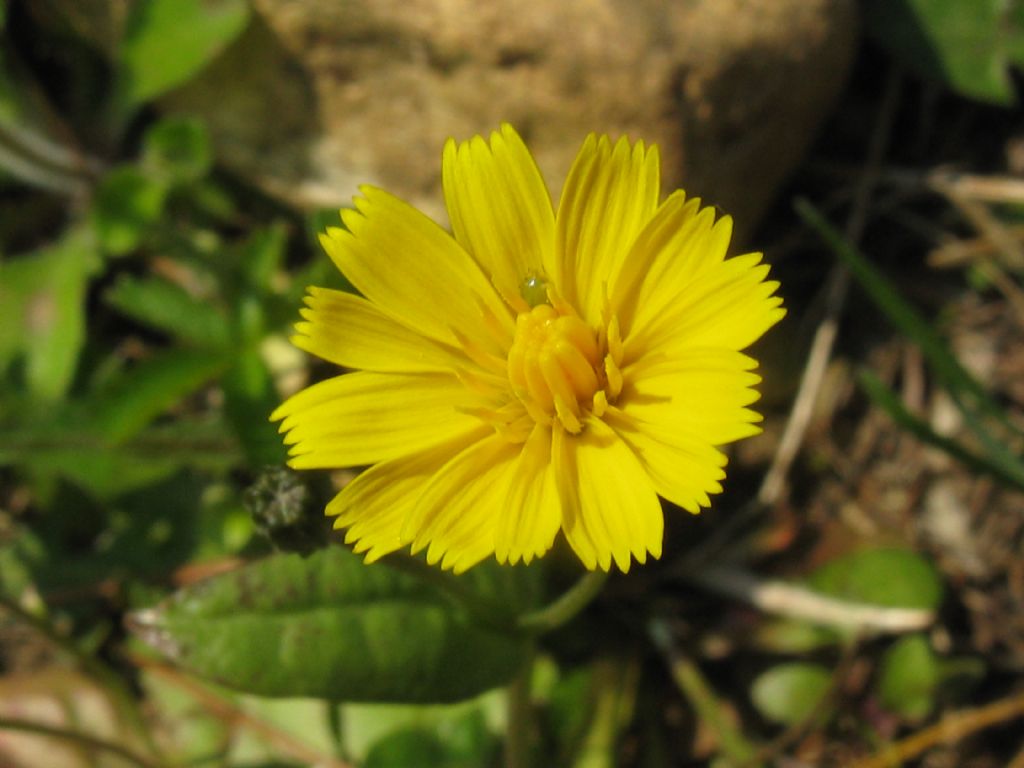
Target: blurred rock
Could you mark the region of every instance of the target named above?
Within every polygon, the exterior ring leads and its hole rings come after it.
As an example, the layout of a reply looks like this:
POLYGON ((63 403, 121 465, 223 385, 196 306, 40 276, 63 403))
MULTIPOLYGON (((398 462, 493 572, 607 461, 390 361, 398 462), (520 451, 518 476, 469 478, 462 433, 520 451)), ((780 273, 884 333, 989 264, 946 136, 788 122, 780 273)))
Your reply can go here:
POLYGON ((523 133, 556 193, 584 136, 591 131, 629 134, 661 145, 664 183, 683 187, 734 214, 740 227, 748 232, 806 148, 841 87, 857 40, 855 0, 640 0, 567 0, 558 3, 520 0, 252 0, 259 16, 252 29, 200 78, 165 101, 168 109, 200 113, 209 120, 223 159, 269 191, 305 206, 345 203, 361 182, 384 186, 441 219, 439 154, 446 136, 466 138, 509 120, 523 133))

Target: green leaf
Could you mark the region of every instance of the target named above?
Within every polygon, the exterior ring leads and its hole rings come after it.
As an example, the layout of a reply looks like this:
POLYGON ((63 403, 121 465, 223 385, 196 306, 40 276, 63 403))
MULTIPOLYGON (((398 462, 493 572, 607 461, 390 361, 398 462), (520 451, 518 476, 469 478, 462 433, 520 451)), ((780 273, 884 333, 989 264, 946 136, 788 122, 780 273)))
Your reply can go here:
POLYGON ((248 22, 250 11, 247 0, 136 0, 128 20, 118 62, 118 98, 126 110, 144 103, 189 80, 202 69, 242 32, 248 22))
POLYGON ((266 293, 273 277, 280 267, 286 254, 287 240, 287 227, 282 221, 277 221, 252 233, 235 251, 233 255, 237 261, 238 269, 245 278, 247 286, 258 294, 266 293))
POLYGON ((412 765, 421 768, 474 768, 485 765, 491 765, 498 748, 497 740, 487 729, 482 713, 478 710, 474 710, 443 729, 424 726, 412 726, 394 731, 373 744, 362 763, 365 768, 407 768, 412 765))
POLYGON ((124 255, 138 248, 148 231, 159 219, 163 212, 167 193, 165 185, 147 176, 138 167, 126 165, 111 170, 101 181, 97 190, 92 213, 93 224, 102 247, 107 253, 117 256, 124 255))
POLYGON ((109 389, 97 394, 93 402, 91 423, 96 431, 112 444, 121 443, 137 434, 156 417, 223 371, 230 361, 223 352, 181 349, 163 352, 137 365, 118 379, 109 389))
POLYGON ((269 421, 269 415, 279 403, 280 399, 274 387, 271 376, 256 346, 251 344, 239 351, 223 382, 225 398, 225 414, 235 431, 252 467, 283 464, 288 455, 276 425, 269 421))
POLYGON ((758 647, 770 653, 783 654, 801 654, 810 652, 836 643, 839 638, 835 631, 808 622, 791 619, 775 619, 761 622, 755 633, 755 640, 758 647))
POLYGON ((186 343, 205 348, 223 348, 228 346, 230 333, 227 319, 208 301, 199 300, 177 285, 159 278, 141 279, 124 274, 105 295, 106 302, 117 310, 143 324, 164 332, 186 343))
POLYGON ((810 577, 810 583, 816 590, 832 596, 855 602, 867 603, 887 607, 898 607, 934 610, 942 600, 942 581, 934 566, 927 560, 910 550, 894 548, 879 548, 862 550, 842 556, 824 565, 810 577))
POLYGON ((795 662, 774 666, 755 678, 751 691, 751 698, 754 705, 765 719, 784 725, 793 725, 801 723, 811 718, 824 701, 831 684, 831 673, 821 665, 795 662))
POLYGON ((222 424, 208 420, 178 419, 171 423, 151 427, 121 444, 113 447, 88 419, 95 418, 96 402, 74 402, 52 414, 48 422, 31 416, 16 423, 3 423, 4 440, 0 442, 0 466, 21 466, 37 475, 58 476, 68 479, 96 499, 106 500, 164 478, 185 467, 223 472, 240 463, 242 457, 235 442, 222 424))
POLYGON ((29 393, 40 400, 51 401, 61 399, 70 387, 85 338, 84 304, 89 277, 98 270, 101 262, 86 232, 72 231, 60 242, 40 252, 0 262, 0 372, 17 357, 25 357, 25 383, 29 393))
POLYGON ((363 764, 365 768, 405 768, 414 764, 423 768, 447 768, 459 764, 449 760, 443 743, 435 733, 423 728, 408 728, 388 735, 371 748, 363 764))
POLYGON ((878 687, 881 702, 886 709, 914 720, 924 719, 934 708, 937 688, 941 677, 939 661, 924 634, 913 634, 900 639, 887 649, 882 658, 878 687))
POLYGON ((278 555, 181 591, 163 604, 134 616, 134 626, 144 639, 184 667, 231 687, 267 696, 308 696, 347 701, 385 701, 411 703, 456 701, 506 683, 523 664, 526 640, 479 624, 430 584, 381 564, 368 566, 347 550, 331 546, 305 559, 297 555, 278 555))
POLYGON ((900 62, 921 74, 943 83, 963 95, 1002 105, 1012 105, 1016 99, 1009 68, 1024 62, 1024 11, 1019 3, 1002 0, 869 0, 865 16, 869 33, 887 48, 900 62))
POLYGON ((161 120, 148 130, 144 138, 142 164, 148 171, 173 184, 182 184, 198 181, 208 173, 212 165, 213 153, 207 131, 203 122, 193 118, 169 117, 161 120))

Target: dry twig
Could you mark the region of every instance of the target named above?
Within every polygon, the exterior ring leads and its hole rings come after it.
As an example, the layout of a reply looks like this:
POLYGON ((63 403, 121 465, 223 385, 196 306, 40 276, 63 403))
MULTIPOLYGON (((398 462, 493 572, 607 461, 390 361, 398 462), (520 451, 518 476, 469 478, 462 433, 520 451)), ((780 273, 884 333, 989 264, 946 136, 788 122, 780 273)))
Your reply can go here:
POLYGON ((1024 690, 979 708, 954 712, 946 716, 937 723, 887 747, 871 757, 855 763, 851 768, 890 768, 915 758, 939 744, 951 745, 977 732, 1009 721, 1024 716, 1024 690))
POLYGON ((829 597, 797 585, 777 580, 762 580, 745 570, 724 566, 709 566, 690 577, 692 581, 709 590, 747 602, 763 612, 829 626, 856 630, 866 633, 899 634, 923 629, 934 621, 934 612, 920 609, 898 608, 851 602, 829 597))

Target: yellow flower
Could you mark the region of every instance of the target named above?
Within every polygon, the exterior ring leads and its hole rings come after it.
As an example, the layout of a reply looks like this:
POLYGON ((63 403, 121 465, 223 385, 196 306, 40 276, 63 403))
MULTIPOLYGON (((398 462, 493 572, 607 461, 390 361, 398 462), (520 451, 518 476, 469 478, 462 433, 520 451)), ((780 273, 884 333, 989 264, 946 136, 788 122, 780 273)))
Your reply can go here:
POLYGON ((567 178, 557 212, 534 160, 513 127, 505 125, 488 140, 448 141, 443 152, 443 187, 453 232, 452 236, 412 207, 378 188, 363 187, 353 209, 340 212, 345 228, 330 228, 320 239, 329 256, 363 296, 313 287, 293 343, 316 356, 355 371, 316 384, 290 398, 271 416, 286 434, 294 469, 369 466, 340 492, 325 510, 368 562, 410 544, 414 553, 426 549, 428 561, 460 572, 493 554, 501 562, 529 561, 548 552, 560 530, 587 569, 622 569, 662 553, 663 517, 659 496, 695 514, 720 490, 726 459, 717 446, 757 433, 755 361, 740 352, 785 315, 759 252, 726 259, 732 221, 677 190, 659 205, 659 163, 657 147, 589 135, 567 178))

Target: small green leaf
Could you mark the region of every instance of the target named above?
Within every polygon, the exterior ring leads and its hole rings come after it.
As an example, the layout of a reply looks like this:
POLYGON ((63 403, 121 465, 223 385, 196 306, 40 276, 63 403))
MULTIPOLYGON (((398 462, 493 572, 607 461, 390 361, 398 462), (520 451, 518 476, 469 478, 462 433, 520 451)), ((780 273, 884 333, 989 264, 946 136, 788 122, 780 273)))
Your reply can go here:
POLYGON ((481 625, 427 582, 380 564, 368 566, 347 550, 331 546, 304 559, 297 555, 278 555, 183 590, 158 607, 134 616, 134 626, 145 640, 191 671, 237 689, 268 696, 310 696, 342 701, 449 702, 466 698, 508 682, 524 661, 525 639, 481 625))
POLYGON ((89 277, 99 269, 100 261, 86 232, 73 231, 60 242, 40 252, 0 262, 0 371, 16 357, 23 356, 25 360, 25 381, 28 391, 39 400, 52 401, 62 398, 70 387, 85 338, 84 304, 89 277))
POLYGON ((138 167, 126 165, 116 168, 107 174, 100 183, 96 193, 92 215, 93 223, 102 248, 108 253, 117 256, 124 255, 138 248, 150 227, 158 221, 163 211, 167 190, 164 184, 148 177, 138 167))
POLYGON ((473 768, 492 764, 498 747, 497 740, 487 729, 482 713, 478 710, 474 710, 444 728, 431 728, 424 725, 407 727, 392 732, 373 744, 362 763, 365 768, 407 768, 412 765, 421 768, 473 768))
POLYGON ((758 647, 770 653, 785 654, 802 654, 835 644, 839 638, 835 631, 808 622, 791 619, 777 619, 762 622, 756 631, 755 638, 758 647))
POLYGON ((923 75, 938 81, 966 96, 1002 105, 1012 105, 1016 98, 1009 71, 1010 65, 1024 63, 1024 16, 1019 3, 1002 0, 869 0, 865 16, 869 33, 891 51, 900 62, 923 75))
POLYGON ((250 11, 247 0, 136 0, 129 18, 120 50, 118 92, 119 100, 126 110, 144 103, 189 80, 211 61, 242 32, 248 22, 250 11))
POLYGON ((105 300, 117 310, 143 324, 164 332, 184 342, 205 348, 223 348, 228 345, 230 334, 227 319, 208 301, 202 301, 192 296, 179 286, 159 278, 141 279, 123 274, 106 295, 105 300))
POLYGON ((283 464, 288 455, 275 424, 269 422, 269 415, 278 404, 280 399, 273 385, 272 379, 257 347, 251 344, 238 351, 235 361, 224 378, 225 414, 235 431, 252 467, 283 464))
POLYGON ((914 634, 900 639, 887 649, 882 659, 878 688, 882 704, 887 709, 913 720, 923 719, 931 712, 935 704, 936 690, 940 680, 940 663, 924 635, 914 634))
POLYGON ((851 601, 889 607, 913 608, 931 610, 937 608, 942 598, 942 581, 934 566, 927 560, 913 551, 895 548, 880 548, 863 550, 842 556, 826 564, 811 576, 810 583, 817 590, 829 595, 851 601))
POLYGON ((121 443, 137 434, 156 417, 223 371, 230 361, 222 352, 182 349, 163 352, 137 365, 123 375, 107 390, 95 396, 91 421, 95 430, 111 443, 121 443))
POLYGON ((169 117, 163 119, 147 131, 143 144, 143 166, 149 171, 173 184, 180 184, 198 181, 209 172, 214 157, 204 122, 193 118, 169 117))
POLYGON ((751 698, 754 705, 765 719, 784 725, 794 725, 804 722, 813 716, 823 702, 831 684, 831 675, 828 670, 817 664, 795 662, 774 666, 755 678, 751 691, 751 698))
POLYGON ((248 286, 257 293, 266 293, 273 277, 280 267, 286 254, 287 240, 287 228, 283 222, 278 221, 266 227, 254 231, 234 253, 240 271, 245 277, 248 286))
POLYGON ((400 730, 386 736, 371 747, 363 764, 365 768, 406 768, 413 765, 423 768, 451 768, 455 763, 449 761, 444 745, 437 734, 425 728, 414 727, 400 730))

